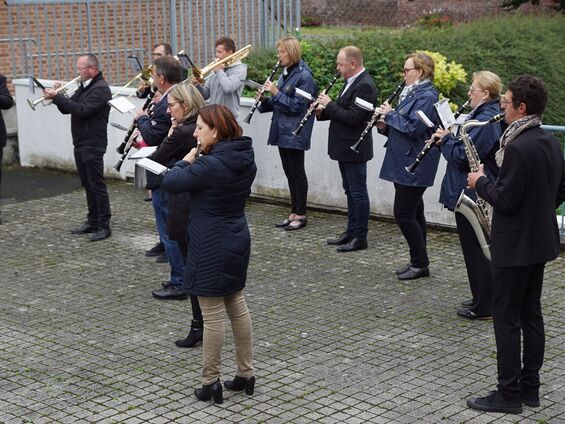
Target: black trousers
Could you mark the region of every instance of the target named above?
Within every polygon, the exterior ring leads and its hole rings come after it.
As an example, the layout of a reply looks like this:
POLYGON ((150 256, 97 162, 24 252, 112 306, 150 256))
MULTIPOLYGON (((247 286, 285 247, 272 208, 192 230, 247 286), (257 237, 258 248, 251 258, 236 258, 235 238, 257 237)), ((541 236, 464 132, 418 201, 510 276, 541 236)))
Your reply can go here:
POLYGON ((424 214, 424 203, 422 197, 427 187, 417 187, 400 185, 395 183, 394 214, 396 222, 400 229, 409 246, 411 266, 418 268, 428 267, 429 261, 427 251, 427 233, 426 222, 424 214))
POLYGON ((279 147, 279 153, 286 178, 287 177, 291 200, 291 213, 299 215, 306 215, 307 210, 306 206, 307 202, 308 183, 304 165, 305 150, 289 149, 279 147))
POLYGON ((492 313, 492 307, 493 301, 491 271, 491 263, 483 253, 480 244, 470 223, 461 213, 455 213, 456 224, 465 262, 473 300, 473 306, 471 310, 478 315, 483 315, 490 316, 492 313))
POLYGON ((543 363, 545 339, 543 318, 541 308, 541 296, 545 263, 535 265, 519 267, 500 267, 492 266, 492 275, 494 299, 493 315, 497 352, 498 388, 503 397, 509 400, 519 400, 521 392, 530 397, 539 395, 539 371, 543 363), (523 339, 523 349, 521 349, 521 332, 523 339))
MULTIPOLYGON (((194 295, 190 295, 190 298, 192 310, 193 320, 202 322, 203 320, 202 311, 198 301, 198 297, 194 295)), ((188 249, 188 244, 185 242, 177 241, 180 250, 185 263, 186 265, 186 261, 188 249)))
POLYGON ((104 228, 109 226, 111 214, 109 198, 103 175, 104 164, 103 159, 106 149, 105 147, 87 146, 75 146, 74 151, 75 161, 81 182, 82 187, 85 189, 86 194, 88 211, 87 220, 89 224, 104 228))

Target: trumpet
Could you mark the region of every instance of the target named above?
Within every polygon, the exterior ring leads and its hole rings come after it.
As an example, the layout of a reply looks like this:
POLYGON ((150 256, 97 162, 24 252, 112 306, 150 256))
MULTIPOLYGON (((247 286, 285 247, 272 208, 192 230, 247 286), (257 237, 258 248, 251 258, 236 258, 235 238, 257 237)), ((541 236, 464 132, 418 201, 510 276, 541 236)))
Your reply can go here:
POLYGON ((248 45, 221 60, 215 61, 209 64, 205 67, 201 69, 195 66, 192 69, 192 73, 195 78, 201 83, 203 83, 206 76, 216 69, 222 66, 231 66, 234 62, 242 60, 249 55, 252 49, 252 45, 248 45))
MULTIPOLYGON (((373 115, 367 123, 366 127, 360 136, 357 142, 350 146, 350 149, 357 153, 359 153, 361 143, 362 143, 368 133, 380 118, 383 113, 377 112, 378 108, 376 106, 373 113, 373 115)), ((390 104, 401 92, 405 85, 405 81, 402 81, 396 88, 392 94, 384 101, 390 104)))
MULTIPOLYGON (((406 171, 410 173, 410 174, 414 174, 417 167, 422 160, 427 154, 433 146, 437 143, 437 139, 432 136, 432 140, 424 146, 424 147, 418 154, 414 162, 410 166, 405 167, 406 171)), ((463 103, 455 113, 453 118, 457 119, 460 116, 464 109, 467 108, 470 103, 470 100, 467 100, 464 104, 463 103)))
MULTIPOLYGON (((307 111, 305 115, 300 122, 298 127, 292 132, 293 135, 298 136, 313 112, 315 111, 319 104, 318 100, 312 102, 307 111)), ((331 89, 341 75, 340 72, 336 72, 333 77, 329 84, 324 89, 321 94, 327 94, 331 89)))
MULTIPOLYGON (((74 84, 78 84, 77 85, 73 91, 75 91, 81 78, 80 75, 55 90, 56 94, 63 93, 67 95, 73 93, 68 93, 66 90, 74 84)), ((42 103, 46 106, 52 103, 46 103, 47 100, 45 96, 40 98, 33 101, 31 99, 27 99, 29 106, 35 111, 38 104, 42 103)))
POLYGON ((274 76, 281 64, 280 60, 278 60, 272 69, 269 75, 262 86, 257 91, 255 97, 255 101, 248 114, 243 121, 249 124, 252 117, 256 109, 259 105, 261 96, 262 96, 265 90, 264 88, 264 84, 272 80, 274 76))

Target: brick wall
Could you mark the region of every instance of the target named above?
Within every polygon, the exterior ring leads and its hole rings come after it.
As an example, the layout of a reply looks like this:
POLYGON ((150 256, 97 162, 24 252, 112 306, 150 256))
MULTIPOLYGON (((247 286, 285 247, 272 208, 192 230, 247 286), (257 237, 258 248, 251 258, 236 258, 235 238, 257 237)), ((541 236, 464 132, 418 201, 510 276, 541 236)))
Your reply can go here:
MULTIPOLYGON (((481 17, 509 13, 500 8, 503 0, 366 0, 301 0, 301 12, 302 16, 324 25, 354 25, 369 26, 374 25, 396 27, 411 25, 420 17, 428 13, 437 13, 449 17, 452 22, 465 22, 475 20, 481 17)), ((555 13, 552 8, 554 4, 554 0, 541 0, 539 8, 528 4, 522 5, 519 11, 527 13, 544 13, 551 14, 555 13)))

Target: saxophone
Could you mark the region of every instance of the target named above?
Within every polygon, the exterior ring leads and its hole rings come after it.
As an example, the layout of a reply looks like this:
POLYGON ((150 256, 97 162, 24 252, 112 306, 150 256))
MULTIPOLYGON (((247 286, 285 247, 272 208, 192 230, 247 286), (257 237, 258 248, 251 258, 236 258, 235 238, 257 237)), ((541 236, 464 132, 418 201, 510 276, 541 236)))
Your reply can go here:
MULTIPOLYGON (((463 189, 456 204, 454 211, 462 214, 468 220, 472 227, 479 242, 484 255, 489 261, 491 260, 490 247, 490 239, 491 231, 489 213, 489 205, 482 199, 478 197, 476 202, 466 195, 463 189)), ((504 118, 504 114, 499 114, 486 121, 471 120, 466 122, 461 126, 460 137, 463 143, 471 172, 478 172, 481 162, 476 149, 468 132, 469 128, 487 125, 491 123, 498 122, 504 118)))

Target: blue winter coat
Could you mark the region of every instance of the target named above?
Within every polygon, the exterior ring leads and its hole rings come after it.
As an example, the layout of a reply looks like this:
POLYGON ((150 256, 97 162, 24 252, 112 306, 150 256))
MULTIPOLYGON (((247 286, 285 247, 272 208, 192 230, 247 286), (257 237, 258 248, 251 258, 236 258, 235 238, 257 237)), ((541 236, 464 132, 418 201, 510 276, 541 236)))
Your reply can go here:
POLYGON ((298 127, 301 120, 307 112, 310 102, 306 99, 296 94, 295 87, 310 93, 315 99, 319 93, 310 69, 302 59, 286 76, 282 74, 277 83, 278 93, 262 102, 258 108, 261 113, 273 111, 273 113, 269 135, 268 144, 290 149, 306 150, 310 149, 310 140, 315 118, 313 113, 297 137, 291 133, 298 127))
POLYGON ((418 117, 415 111, 422 110, 433 123, 440 124, 433 106, 438 100, 438 93, 431 83, 427 81, 418 85, 400 102, 395 111, 388 113, 384 120, 387 125, 383 133, 388 136, 387 148, 380 174, 381 179, 408 186, 427 187, 432 186, 436 175, 440 154, 439 149, 431 149, 419 165, 414 175, 408 172, 405 168, 414 162, 418 153, 424 148, 425 140, 430 138, 436 127, 429 129, 418 117))
MULTIPOLYGON (((441 189, 439 201, 450 210, 454 209, 461 192, 465 189, 465 194, 474 200, 477 198, 474 190, 466 190, 467 182, 467 175, 470 171, 468 161, 463 142, 458 140, 457 136, 447 135, 443 140, 441 147, 441 153, 447 161, 446 173, 443 179, 441 189)), ((495 159, 495 154, 499 147, 498 142, 502 132, 499 122, 471 128, 468 132, 476 149, 480 159, 484 166, 485 174, 494 182, 498 175, 498 169, 495 159)), ((480 105, 467 116, 466 120, 487 121, 495 115, 500 113, 499 101, 490 101, 480 105)))
POLYGON ((212 296, 217 297, 230 295, 244 288, 250 256, 250 235, 244 210, 257 169, 255 165, 252 141, 249 137, 233 140, 223 140, 214 145, 209 153, 201 156, 191 165, 185 161, 179 161, 164 177, 161 188, 171 193, 190 192, 191 198, 191 209, 188 227, 188 250, 186 270, 185 287, 190 294, 201 296, 212 296))

